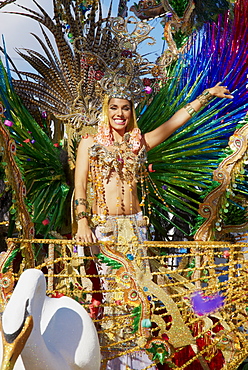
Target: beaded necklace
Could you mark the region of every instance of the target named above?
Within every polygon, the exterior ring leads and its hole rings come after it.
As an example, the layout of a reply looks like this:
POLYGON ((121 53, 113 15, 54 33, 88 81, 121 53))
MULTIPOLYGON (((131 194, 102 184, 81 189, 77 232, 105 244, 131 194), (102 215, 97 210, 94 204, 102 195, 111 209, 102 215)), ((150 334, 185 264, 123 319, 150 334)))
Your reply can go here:
POLYGON ((89 148, 90 180, 93 188, 91 194, 95 195, 95 202, 103 215, 107 216, 109 212, 106 202, 106 198, 104 182, 111 179, 111 176, 116 175, 116 186, 117 188, 121 187, 122 200, 118 195, 116 200, 117 214, 124 214, 125 207, 123 203, 124 187, 124 183, 128 184, 130 195, 130 214, 132 214, 132 201, 133 183, 140 181, 142 188, 142 201, 145 193, 145 189, 143 189, 144 180, 146 176, 147 172, 145 164, 147 161, 147 153, 144 145, 137 153, 134 152, 132 143, 130 143, 130 134, 129 132, 125 134, 121 143, 114 142, 111 149, 99 143, 95 136, 93 145, 89 148))

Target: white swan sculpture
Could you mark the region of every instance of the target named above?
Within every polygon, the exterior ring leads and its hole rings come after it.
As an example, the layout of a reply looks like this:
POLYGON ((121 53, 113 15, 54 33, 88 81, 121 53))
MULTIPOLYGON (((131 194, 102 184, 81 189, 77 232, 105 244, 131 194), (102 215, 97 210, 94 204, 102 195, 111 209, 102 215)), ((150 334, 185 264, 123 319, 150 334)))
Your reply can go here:
POLYGON ((84 308, 74 300, 68 297, 54 298, 50 298, 46 296, 46 283, 44 275, 41 271, 34 269, 28 269, 22 274, 4 311, 2 317, 2 326, 1 330, 2 334, 0 341, 0 362, 2 361, 1 370, 24 370, 100 370, 100 348, 97 333, 94 325, 90 317, 84 308))

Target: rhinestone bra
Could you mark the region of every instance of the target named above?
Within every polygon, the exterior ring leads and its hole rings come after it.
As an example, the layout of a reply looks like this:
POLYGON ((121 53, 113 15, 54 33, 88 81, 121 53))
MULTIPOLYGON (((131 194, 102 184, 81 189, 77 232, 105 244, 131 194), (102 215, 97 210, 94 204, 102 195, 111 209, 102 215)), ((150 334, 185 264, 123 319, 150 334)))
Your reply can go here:
MULTIPOLYGON (((124 136, 124 141, 120 144, 114 143, 113 150, 109 150, 104 146, 97 142, 94 142, 92 146, 89 149, 90 166, 93 167, 97 166, 98 174, 99 176, 99 171, 101 171, 101 175, 103 179, 109 179, 112 173, 116 173, 122 181, 132 182, 133 181, 138 182, 141 176, 144 171, 144 166, 147 160, 147 154, 145 146, 140 149, 138 154, 134 153, 131 147, 133 146, 128 143, 129 136, 126 133, 124 136)), ((92 175, 95 171, 91 171, 92 175)))

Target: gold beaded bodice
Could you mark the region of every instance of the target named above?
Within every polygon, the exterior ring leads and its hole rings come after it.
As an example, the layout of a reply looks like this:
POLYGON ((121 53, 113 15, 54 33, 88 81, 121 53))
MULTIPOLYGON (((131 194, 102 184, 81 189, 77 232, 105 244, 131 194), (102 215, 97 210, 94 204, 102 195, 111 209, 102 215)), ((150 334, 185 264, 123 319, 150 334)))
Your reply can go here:
MULTIPOLYGON (((109 214, 106 206, 105 189, 105 184, 111 181, 116 181, 116 186, 122 187, 122 194, 124 191, 125 184, 127 184, 130 190, 130 199, 132 195, 133 184, 143 180, 146 169, 145 164, 147 161, 147 153, 144 145, 136 154, 133 150, 133 146, 129 142, 129 133, 125 133, 122 143, 113 143, 110 149, 95 141, 89 149, 90 178, 93 188, 93 194, 96 194, 96 199, 98 206, 102 209, 104 214, 109 214)), ((120 203, 119 207, 123 207, 120 203)))
POLYGON ((103 178, 108 179, 111 175, 112 172, 117 173, 121 180, 128 181, 138 181, 140 176, 144 169, 144 165, 147 160, 147 154, 144 145, 140 150, 138 154, 135 154, 128 145, 124 142, 118 145, 114 143, 112 150, 109 150, 105 147, 98 143, 94 143, 89 149, 89 154, 90 162, 91 166, 97 164, 98 169, 102 171, 103 178))

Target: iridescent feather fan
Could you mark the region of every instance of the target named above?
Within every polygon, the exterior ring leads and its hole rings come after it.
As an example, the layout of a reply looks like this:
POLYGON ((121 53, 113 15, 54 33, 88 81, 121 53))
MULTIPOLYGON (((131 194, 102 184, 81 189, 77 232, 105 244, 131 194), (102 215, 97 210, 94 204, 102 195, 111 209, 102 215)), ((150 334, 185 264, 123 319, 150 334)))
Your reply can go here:
MULTIPOLYGON (((54 144, 49 136, 49 131, 46 126, 46 119, 42 117, 42 121, 39 125, 23 105, 20 99, 15 92, 11 84, 8 80, 8 76, 0 61, 0 107, 4 106, 4 115, 0 118, 4 126, 9 129, 10 136, 15 140, 17 149, 15 159, 20 170, 27 190, 26 199, 26 206, 31 215, 35 226, 36 236, 46 237, 50 231, 60 231, 62 226, 67 222, 65 216, 66 212, 65 206, 69 191, 69 178, 67 168, 67 154, 58 144, 54 144)), ((10 209, 10 219, 15 220, 17 214, 20 210, 20 203, 15 201, 10 209)), ((9 233, 10 237, 12 233, 12 224, 10 224, 9 233)), ((13 181, 17 181, 14 174, 13 181)))
MULTIPOLYGON (((152 190, 153 185, 151 184, 150 198, 155 216, 151 221, 158 228, 164 218, 165 232, 171 227, 171 217, 167 213, 175 214, 180 217, 175 218, 176 226, 185 230, 185 221, 190 225, 204 194, 213 189, 212 174, 221 160, 228 154, 225 150, 227 146, 229 136, 233 133, 237 124, 245 123, 244 118, 247 112, 247 73, 248 69, 247 52, 248 31, 244 21, 248 15, 248 2, 239 1, 235 4, 234 17, 224 16, 219 17, 218 22, 205 25, 197 35, 193 35, 194 41, 189 45, 188 52, 181 56, 178 62, 170 71, 168 81, 158 94, 154 96, 152 103, 143 110, 139 120, 139 124, 143 132, 153 129, 170 117, 174 112, 188 101, 197 97, 203 89, 220 81, 227 85, 234 94, 234 99, 231 101, 215 99, 209 106, 199 113, 184 126, 158 147, 148 153, 148 159, 152 166, 150 177, 160 191, 161 198, 165 200, 166 205, 159 201, 152 190)), ((164 230, 160 227, 161 233, 164 230)))

